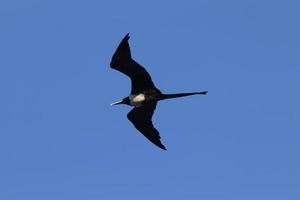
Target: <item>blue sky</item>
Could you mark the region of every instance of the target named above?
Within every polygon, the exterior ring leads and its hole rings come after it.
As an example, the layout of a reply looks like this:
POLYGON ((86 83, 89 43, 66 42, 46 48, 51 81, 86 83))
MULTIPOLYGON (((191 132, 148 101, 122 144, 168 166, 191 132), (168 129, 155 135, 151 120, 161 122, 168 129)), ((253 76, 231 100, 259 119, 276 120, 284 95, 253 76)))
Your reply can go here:
POLYGON ((300 50, 299 1, 236 0, 166 1, 75 1, 1 0, 0 5, 0 121, 0 199, 13 200, 45 200, 82 199, 95 200, 134 199, 245 200, 300 200, 300 135, 300 77, 300 50), (167 93, 209 90, 209 96, 196 96, 159 103, 153 118, 154 124, 160 130, 163 143, 169 148, 165 153, 147 141, 127 120, 126 115, 130 110, 128 106, 110 107, 109 104, 128 95, 130 91, 130 83, 127 77, 109 68, 110 59, 120 40, 129 31, 131 35, 130 43, 133 57, 150 72, 157 87, 167 93))

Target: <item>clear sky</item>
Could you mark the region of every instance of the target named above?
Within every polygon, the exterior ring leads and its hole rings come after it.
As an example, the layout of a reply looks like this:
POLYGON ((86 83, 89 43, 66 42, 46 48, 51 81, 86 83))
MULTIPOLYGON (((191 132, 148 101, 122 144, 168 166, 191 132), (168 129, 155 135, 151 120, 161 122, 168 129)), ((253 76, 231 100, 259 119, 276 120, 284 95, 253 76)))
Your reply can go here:
POLYGON ((257 0, 137 1, 59 0, 0 0, 0 11, 0 193, 0 200, 110 200, 121 199, 136 200, 165 199, 180 200, 300 200, 300 194, 300 55, 300 22, 299 1, 257 0), (110 103, 127 96, 130 91, 130 81, 126 76, 109 68, 110 59, 120 41, 128 31, 131 35, 130 42, 133 57, 150 72, 157 87, 167 93, 209 90, 208 96, 195 96, 159 103, 153 118, 154 124, 160 131, 162 139, 169 151, 164 151, 151 144, 138 132, 126 118, 130 108, 126 106, 110 107, 110 103))

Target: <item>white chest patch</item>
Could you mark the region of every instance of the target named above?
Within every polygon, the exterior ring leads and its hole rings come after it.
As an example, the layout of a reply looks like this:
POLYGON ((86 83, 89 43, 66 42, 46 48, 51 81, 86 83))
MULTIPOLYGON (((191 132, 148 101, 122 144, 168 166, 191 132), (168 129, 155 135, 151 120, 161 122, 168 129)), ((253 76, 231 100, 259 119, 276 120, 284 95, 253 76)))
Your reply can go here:
POLYGON ((131 95, 129 96, 130 104, 135 107, 139 107, 143 105, 142 104, 145 100, 145 95, 143 94, 138 94, 136 95, 131 95))

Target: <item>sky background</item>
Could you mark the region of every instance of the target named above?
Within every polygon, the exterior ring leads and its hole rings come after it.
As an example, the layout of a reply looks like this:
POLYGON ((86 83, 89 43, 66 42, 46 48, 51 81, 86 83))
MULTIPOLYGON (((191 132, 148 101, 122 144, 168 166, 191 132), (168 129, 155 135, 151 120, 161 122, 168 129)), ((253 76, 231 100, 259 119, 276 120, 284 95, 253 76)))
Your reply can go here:
POLYGON ((291 0, 246 0, 152 1, 44 0, 0 0, 0 7, 0 187, 0 199, 7 200, 105 200, 124 199, 137 200, 164 199, 183 200, 300 200, 300 56, 300 2, 291 0), (126 76, 109 68, 110 59, 120 41, 128 31, 131 35, 130 42, 133 57, 150 72, 157 87, 167 93, 209 90, 208 96, 195 96, 159 103, 153 118, 154 124, 160 131, 162 139, 169 151, 164 151, 151 144, 127 120, 128 106, 111 107, 109 104, 128 95, 130 91, 130 81, 126 76))

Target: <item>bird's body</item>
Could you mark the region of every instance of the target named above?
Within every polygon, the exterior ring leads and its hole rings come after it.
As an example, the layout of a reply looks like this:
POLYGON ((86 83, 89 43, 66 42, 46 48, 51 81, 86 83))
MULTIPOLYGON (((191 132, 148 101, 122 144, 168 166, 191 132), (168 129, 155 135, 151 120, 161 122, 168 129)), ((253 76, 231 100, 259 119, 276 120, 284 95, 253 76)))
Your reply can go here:
POLYGON ((145 94, 141 93, 139 94, 130 94, 129 99, 130 105, 134 107, 142 107, 145 103, 146 98, 145 94))
POLYGON ((163 94, 160 90, 156 88, 148 72, 144 68, 131 58, 131 54, 128 42, 129 34, 127 34, 122 40, 113 56, 110 64, 111 68, 115 69, 121 72, 130 77, 132 86, 130 95, 124 98, 120 101, 116 102, 110 105, 124 104, 135 107, 128 113, 127 117, 140 132, 153 143, 162 149, 166 150, 165 146, 161 143, 159 133, 154 127, 151 119, 155 109, 158 101, 162 100, 187 96, 199 94, 206 94, 208 91, 200 92, 187 93, 169 94, 163 94))

